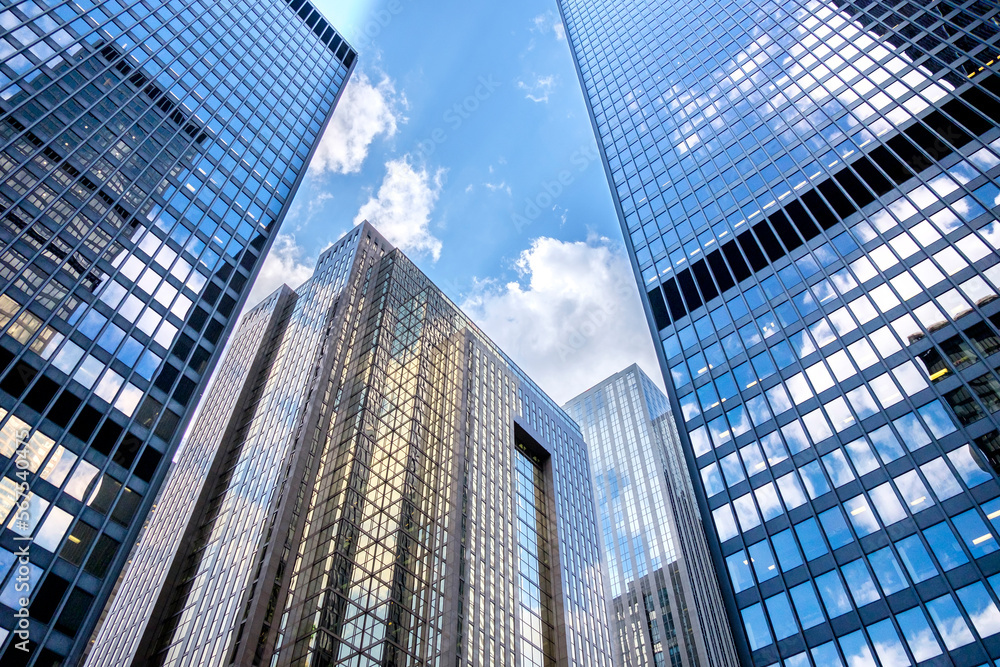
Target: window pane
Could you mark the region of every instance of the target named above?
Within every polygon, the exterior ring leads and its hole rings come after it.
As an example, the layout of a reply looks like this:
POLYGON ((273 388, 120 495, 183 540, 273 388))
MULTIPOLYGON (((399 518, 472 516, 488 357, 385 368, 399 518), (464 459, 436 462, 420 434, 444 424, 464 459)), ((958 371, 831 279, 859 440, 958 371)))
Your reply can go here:
POLYGON ((747 636, 750 644, 751 650, 756 650, 772 644, 773 640, 765 619, 763 610, 761 604, 757 603, 745 609, 741 612, 747 636))
POLYGON ((856 606, 860 607, 880 599, 881 597, 862 559, 858 559, 842 566, 842 573, 847 582, 856 606))
POLYGON ((788 453, 777 431, 774 431, 761 438, 760 443, 767 458, 767 462, 772 466, 788 458, 788 453))
POLYGON ((946 523, 942 522, 925 530, 926 539, 943 570, 947 571, 968 562, 967 557, 955 537, 951 529, 946 523))
POLYGON ((753 568, 759 582, 765 581, 777 576, 778 573, 771 550, 766 540, 753 544, 748 548, 753 568))
POLYGON ((838 652, 835 644, 831 641, 811 649, 811 653, 814 663, 822 667, 844 667, 843 663, 838 652))
POLYGON ((811 583, 808 581, 795 587, 790 590, 791 596, 802 627, 803 629, 807 629, 823 623, 825 619, 821 610, 814 590, 811 583))
POLYGON ((958 590, 956 592, 964 608, 981 637, 987 637, 1000 632, 1000 611, 981 582, 975 582, 974 584, 958 590))
POLYGON ((820 520, 832 548, 836 549, 851 542, 854 538, 844 519, 842 511, 839 507, 834 507, 818 515, 820 520))
POLYGON ((909 659, 891 620, 887 619, 871 625, 867 628, 879 659, 883 665, 903 666, 911 664, 909 659))
POLYGON ((754 584, 750 571, 749 562, 745 551, 741 551, 727 557, 727 564, 734 589, 737 593, 752 587, 754 584))
POLYGON ((815 578, 815 581, 829 618, 834 618, 850 611, 851 607, 850 601, 839 577, 836 571, 832 571, 815 578))
POLYGON ((819 461, 813 461, 798 468, 802 477, 803 483, 812 500, 830 491, 829 485, 821 468, 819 461))
POLYGON ((873 513, 866 499, 863 495, 858 495, 844 503, 844 508, 848 513, 851 522, 860 537, 870 534, 880 529, 878 522, 873 513))
POLYGON ((902 570, 890 548, 886 547, 869 555, 868 558, 882 589, 883 594, 888 596, 908 586, 902 570))
POLYGON ((718 508, 713 511, 713 517, 720 542, 724 542, 736 536, 738 532, 731 507, 727 504, 718 508))
POLYGON ((901 613, 896 617, 907 643, 917 662, 921 662, 940 655, 942 651, 939 644, 932 631, 924 613, 921 608, 917 607, 901 613))
POLYGON ((893 423, 905 444, 910 451, 915 451, 930 443, 930 437, 927 432, 921 424, 914 413, 910 413, 893 421, 893 423))
POLYGON ((748 475, 752 477, 754 475, 765 470, 766 466, 758 443, 752 443, 739 450, 748 475))
POLYGON ((754 492, 765 522, 782 514, 783 510, 773 483, 769 483, 755 490, 754 492))
POLYGON ((962 488, 954 474, 943 457, 938 457, 920 467, 934 493, 939 501, 945 500, 962 492, 962 488))
POLYGON ((786 530, 771 537, 772 545, 776 553, 781 570, 786 572, 803 564, 801 556, 796 545, 795 540, 791 530, 786 530))
POLYGON ((975 641, 972 633, 954 601, 950 595, 945 595, 927 603, 927 607, 933 621, 943 639, 948 650, 952 650, 975 641))
POLYGON ((902 561, 914 582, 918 583, 937 575, 938 571, 918 535, 913 535, 896 543, 902 561))
POLYGON ((886 425, 870 433, 869 437, 884 464, 888 463, 903 456, 904 452, 895 435, 891 430, 888 425, 886 425))
POLYGON ((848 665, 855 666, 874 666, 876 663, 862 631, 857 631, 839 638, 838 641, 847 661, 848 665))
POLYGON ((893 479, 895 484, 910 512, 915 514, 932 506, 933 502, 930 498, 929 493, 916 471, 910 471, 893 479))
POLYGON ((976 509, 972 509, 952 518, 958 534, 963 538, 965 545, 976 559, 998 550, 997 540, 983 521, 976 509))
POLYGON ((829 552, 815 519, 811 518, 794 526, 795 533, 806 557, 809 562, 829 552))
POLYGON ((725 490, 725 486, 717 463, 714 462, 709 465, 701 469, 701 474, 706 493, 709 497, 713 496, 725 490))
POLYGON ((742 531, 746 531, 760 525, 761 521, 753 500, 752 494, 747 494, 734 500, 733 505, 742 531))
POLYGON ((787 595, 783 592, 775 596, 766 599, 765 602, 777 640, 783 639, 797 633, 798 629, 788 601, 787 595))
POLYGON ((859 439, 845 445, 845 446, 859 476, 862 476, 878 468, 879 464, 866 440, 859 439))
POLYGON ((776 480, 785 504, 789 510, 802 505, 806 502, 805 494, 797 477, 794 471, 793 471, 776 480))
POLYGON ((726 480, 727 486, 733 486, 744 480, 745 478, 739 459, 738 454, 734 452, 720 460, 722 470, 726 480))
POLYGON ((978 485, 990 480, 992 476, 987 470, 985 464, 980 463, 979 457, 973 452, 971 445, 967 444, 949 453, 948 457, 960 476, 970 488, 978 485))
POLYGON ((823 463, 835 487, 840 486, 854 480, 855 476, 848 463, 843 451, 838 449, 831 452, 823 457, 823 463))
POLYGON ((890 483, 885 483, 869 491, 872 503, 878 511, 879 516, 885 525, 890 525, 906 518, 906 513, 898 499, 890 483))

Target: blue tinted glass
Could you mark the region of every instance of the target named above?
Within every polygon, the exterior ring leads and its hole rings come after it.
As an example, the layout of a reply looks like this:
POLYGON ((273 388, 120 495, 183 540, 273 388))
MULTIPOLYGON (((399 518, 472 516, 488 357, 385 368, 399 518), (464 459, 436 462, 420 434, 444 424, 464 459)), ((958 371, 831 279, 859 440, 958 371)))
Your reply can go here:
POLYGON ((776 364, 779 369, 783 369, 789 366, 795 361, 795 357, 789 345, 786 341, 781 341, 770 348, 773 357, 776 364))
POLYGON ((947 571, 968 562, 968 559, 947 523, 943 522, 925 530, 924 533, 929 544, 943 570, 947 571))
POLYGON ((777 576, 778 572, 769 546, 766 540, 753 545, 748 549, 758 581, 765 581, 777 576))
POLYGON ((836 549, 853 541, 854 538, 844 519, 843 513, 839 507, 834 507, 818 515, 821 523, 832 548, 836 549))
POLYGON ((795 539, 790 529, 772 536, 771 540, 779 562, 782 571, 788 571, 803 564, 802 558, 796 546, 795 539))
POLYGON ((964 541, 975 559, 998 550, 997 541, 993 533, 989 530, 976 509, 972 509, 952 518, 955 528, 964 541))
POLYGON ((807 560, 813 560, 829 552, 815 519, 811 518, 807 520, 795 525, 794 529, 807 560))
POLYGON ((956 427, 939 401, 934 401, 918 409, 918 412, 924 420, 934 437, 941 438, 955 431, 956 427))
POLYGON ((746 552, 741 551, 726 558, 728 568, 735 592, 740 592, 753 586, 754 582, 751 575, 746 552))
POLYGON ((896 619, 905 639, 917 662, 923 662, 942 653, 940 646, 932 631, 924 613, 921 608, 917 607, 896 615, 896 619))
POLYGON ((851 604, 840 578, 836 571, 832 571, 816 577, 815 582, 829 617, 834 618, 851 610, 851 604))
POLYGON ((840 655, 834 642, 829 642, 811 649, 811 654, 815 665, 822 667, 844 667, 840 655))
POLYGON ((863 632, 859 630, 853 633, 839 638, 838 641, 847 661, 848 665, 874 665, 876 664, 871 651, 865 639, 863 632))
POLYGON ((902 570, 890 548, 886 547, 868 555, 869 561, 875 573, 884 594, 889 595, 903 589, 908 586, 903 574, 902 570))
POLYGON ((867 628, 878 657, 883 665, 895 664, 901 657, 905 656, 905 651, 891 620, 886 619, 867 628))
POLYGON ((747 608, 742 610, 741 614, 748 639, 752 650, 756 650, 772 644, 773 640, 765 618, 761 604, 757 603, 747 608))
POLYGON ((786 593, 783 592, 764 601, 774 629, 776 640, 780 640, 792 635, 798 631, 796 622, 791 610, 786 593))
POLYGON ((814 499, 830 491, 830 487, 822 470, 819 461, 815 460, 799 468, 803 483, 811 498, 814 499))
POLYGON ((857 608, 878 600, 881 597, 862 559, 858 559, 842 566, 841 571, 847 583, 857 608))
POLYGON ((803 630, 823 623, 825 619, 821 610, 815 593, 811 583, 808 581, 795 587, 790 590, 791 596, 803 630))
POLYGON ((896 543, 902 561, 914 582, 918 583, 937 575, 938 571, 918 535, 912 535, 896 543))

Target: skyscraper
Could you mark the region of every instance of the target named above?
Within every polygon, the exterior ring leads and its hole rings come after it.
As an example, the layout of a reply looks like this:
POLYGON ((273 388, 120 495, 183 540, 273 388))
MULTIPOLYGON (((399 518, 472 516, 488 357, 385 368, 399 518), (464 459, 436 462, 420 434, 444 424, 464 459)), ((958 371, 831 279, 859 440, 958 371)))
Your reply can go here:
POLYGON ((580 426, 589 451, 605 564, 605 585, 613 650, 621 667, 670 665, 680 667, 739 666, 738 660, 704 534, 691 483, 666 397, 635 364, 570 400, 563 408, 580 426))
POLYGON ((364 222, 319 257, 313 277, 294 291, 285 287, 248 312, 142 534, 96 638, 86 665, 490 665, 611 665, 587 452, 577 425, 508 360, 413 264, 364 222))
POLYGON ((997 266, 1000 80, 996 73, 998 6, 988 2, 889 2, 629 0, 625 2, 560 0, 561 11, 680 429, 738 648, 747 665, 908 664, 937 659, 937 664, 980 665, 1000 656, 1000 566, 996 522, 1000 516, 1000 484, 985 457, 997 455, 1000 397, 997 375, 1000 270, 997 266))
POLYGON ((0 427, 0 522, 0 664, 73 664, 80 655, 156 494, 183 428, 282 219, 355 59, 355 53, 307 1, 292 1, 69 2, 5 0, 0 5, 0 427), (31 613, 19 627, 16 613, 31 613), (26 563, 18 552, 30 544, 26 563))

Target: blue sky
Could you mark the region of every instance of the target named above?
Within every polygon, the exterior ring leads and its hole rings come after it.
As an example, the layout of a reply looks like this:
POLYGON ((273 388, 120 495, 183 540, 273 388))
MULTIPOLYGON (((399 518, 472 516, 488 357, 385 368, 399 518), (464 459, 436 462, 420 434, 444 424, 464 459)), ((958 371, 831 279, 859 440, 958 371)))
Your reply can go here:
POLYGON ((285 281, 293 286, 307 278, 320 251, 366 217, 457 303, 557 401, 564 401, 637 360, 651 377, 659 377, 603 169, 555 2, 548 0, 516 0, 500 5, 451 1, 386 0, 318 1, 317 5, 359 51, 359 62, 251 296, 253 303, 285 281))

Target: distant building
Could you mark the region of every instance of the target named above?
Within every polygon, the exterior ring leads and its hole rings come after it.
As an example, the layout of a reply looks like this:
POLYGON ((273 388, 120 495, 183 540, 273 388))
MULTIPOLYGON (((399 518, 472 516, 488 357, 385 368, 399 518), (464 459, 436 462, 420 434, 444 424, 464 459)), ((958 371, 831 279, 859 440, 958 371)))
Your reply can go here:
POLYGON ((667 398, 635 364, 567 402, 562 408, 579 423, 589 451, 603 547, 610 626, 616 659, 625 667, 658 667, 662 665, 697 667, 739 665, 693 492, 667 398))
POLYGON ((247 313, 135 550, 99 632, 87 665, 431 665, 612 665, 587 452, 577 426, 477 329, 404 255, 364 222, 320 256, 313 278, 295 290, 284 287, 247 313))
POLYGON ((170 3, 7 1, 0 8, 0 517, 0 615, 0 665, 76 665, 155 496, 188 419, 270 245, 354 63, 355 53, 307 1, 185 0, 170 3), (18 591, 14 552, 30 543, 28 591, 18 591), (21 596, 29 597, 30 641, 14 633, 21 596), (15 508, 20 492, 18 457, 29 472, 26 519, 15 508))

